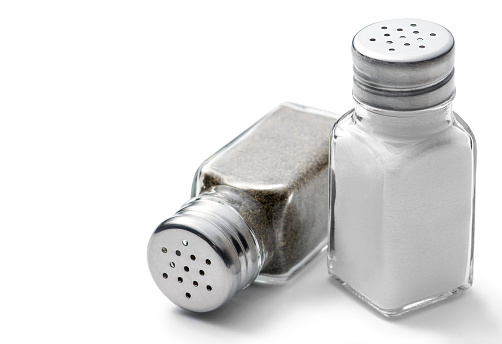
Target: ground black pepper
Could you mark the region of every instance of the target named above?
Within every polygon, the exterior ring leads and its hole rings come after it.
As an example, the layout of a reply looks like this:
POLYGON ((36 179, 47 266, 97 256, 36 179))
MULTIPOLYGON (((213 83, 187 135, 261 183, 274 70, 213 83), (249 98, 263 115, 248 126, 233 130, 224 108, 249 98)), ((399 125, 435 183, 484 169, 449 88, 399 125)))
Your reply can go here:
POLYGON ((285 104, 255 124, 203 163, 198 170, 195 177, 192 196, 196 196, 202 193, 211 193, 219 197, 236 209, 253 232, 259 243, 264 264, 259 275, 276 276, 285 279, 301 267, 316 250, 320 250, 326 241, 328 221, 328 169, 329 133, 336 119, 296 105, 285 104))

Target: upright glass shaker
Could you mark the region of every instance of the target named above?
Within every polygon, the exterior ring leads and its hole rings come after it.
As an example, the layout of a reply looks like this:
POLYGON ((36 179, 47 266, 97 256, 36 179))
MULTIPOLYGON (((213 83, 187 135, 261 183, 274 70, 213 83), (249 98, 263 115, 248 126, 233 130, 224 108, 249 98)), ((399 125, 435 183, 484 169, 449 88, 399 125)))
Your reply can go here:
POLYGON ((353 95, 356 103, 355 108, 340 118, 332 130, 330 152, 330 228, 328 258, 329 273, 349 290, 385 316, 396 316, 449 297, 467 289, 472 285, 476 144, 473 134, 467 125, 452 109, 452 101, 455 95, 454 74, 454 40, 452 34, 442 26, 428 21, 413 19, 395 19, 376 23, 363 28, 353 39, 352 50, 354 69, 353 95))

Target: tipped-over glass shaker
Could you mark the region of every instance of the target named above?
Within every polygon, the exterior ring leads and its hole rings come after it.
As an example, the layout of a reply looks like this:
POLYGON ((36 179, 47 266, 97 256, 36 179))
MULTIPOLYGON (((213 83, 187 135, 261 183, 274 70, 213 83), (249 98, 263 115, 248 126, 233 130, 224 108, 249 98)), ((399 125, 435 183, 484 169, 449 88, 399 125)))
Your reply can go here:
POLYGON ((467 289, 472 285, 476 144, 473 134, 467 125, 452 109, 452 101, 455 95, 454 76, 454 40, 452 34, 442 26, 428 21, 413 19, 395 19, 372 24, 359 31, 353 40, 352 49, 354 69, 353 95, 356 102, 355 108, 341 117, 334 126, 331 137, 330 170, 330 229, 328 259, 329 272, 351 292, 386 316, 396 316, 449 297, 467 289))
POLYGON ((327 112, 287 103, 274 110, 205 161, 198 169, 192 187, 192 198, 174 215, 159 225, 151 237, 148 248, 148 261, 152 277, 161 291, 177 305, 190 311, 203 312, 214 310, 230 300, 232 296, 255 280, 269 284, 281 284, 288 280, 314 257, 326 248, 328 217, 328 149, 329 133, 337 117, 327 112))

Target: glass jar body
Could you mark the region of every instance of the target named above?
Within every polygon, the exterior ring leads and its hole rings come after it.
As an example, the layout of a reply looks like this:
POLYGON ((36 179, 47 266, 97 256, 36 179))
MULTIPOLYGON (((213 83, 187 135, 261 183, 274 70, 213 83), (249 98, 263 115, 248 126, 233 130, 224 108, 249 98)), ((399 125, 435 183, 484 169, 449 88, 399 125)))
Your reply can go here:
POLYGON ((192 197, 211 197, 233 207, 245 221, 256 239, 262 266, 261 270, 256 281, 271 284, 281 284, 288 280, 326 247, 327 241, 328 207, 328 151, 329 133, 337 117, 329 113, 297 105, 285 103, 267 115, 203 163, 196 172, 192 189, 192 197))
POLYGON ((472 283, 476 146, 474 136, 464 121, 451 111, 451 101, 435 108, 417 111, 397 112, 366 107, 361 104, 338 120, 332 131, 330 147, 330 226, 328 260, 328 271, 348 289, 385 316, 395 316, 446 298, 470 287, 472 283))

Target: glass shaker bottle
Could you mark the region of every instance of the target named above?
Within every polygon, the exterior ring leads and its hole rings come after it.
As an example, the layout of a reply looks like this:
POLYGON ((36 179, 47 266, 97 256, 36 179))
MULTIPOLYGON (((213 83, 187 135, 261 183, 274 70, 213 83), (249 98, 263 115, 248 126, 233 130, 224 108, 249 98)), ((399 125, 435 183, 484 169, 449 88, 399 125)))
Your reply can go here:
POLYGON ((428 21, 413 19, 397 19, 376 23, 363 28, 353 39, 352 50, 354 69, 353 95, 356 107, 341 117, 334 126, 331 137, 330 168, 330 225, 328 260, 329 273, 348 289, 385 316, 395 316, 449 297, 472 286, 476 144, 473 134, 467 125, 452 109, 452 101, 455 95, 454 74, 454 40, 452 34, 442 26, 428 21))
POLYGON ((288 280, 327 247, 328 206, 328 147, 329 133, 338 116, 319 110, 293 104, 287 102, 271 112, 201 164, 195 176, 192 188, 192 198, 175 214, 159 225, 151 237, 148 248, 148 263, 153 278, 159 288, 169 299, 182 308, 197 312, 206 312, 218 308, 255 280, 267 284, 282 284, 288 280))

